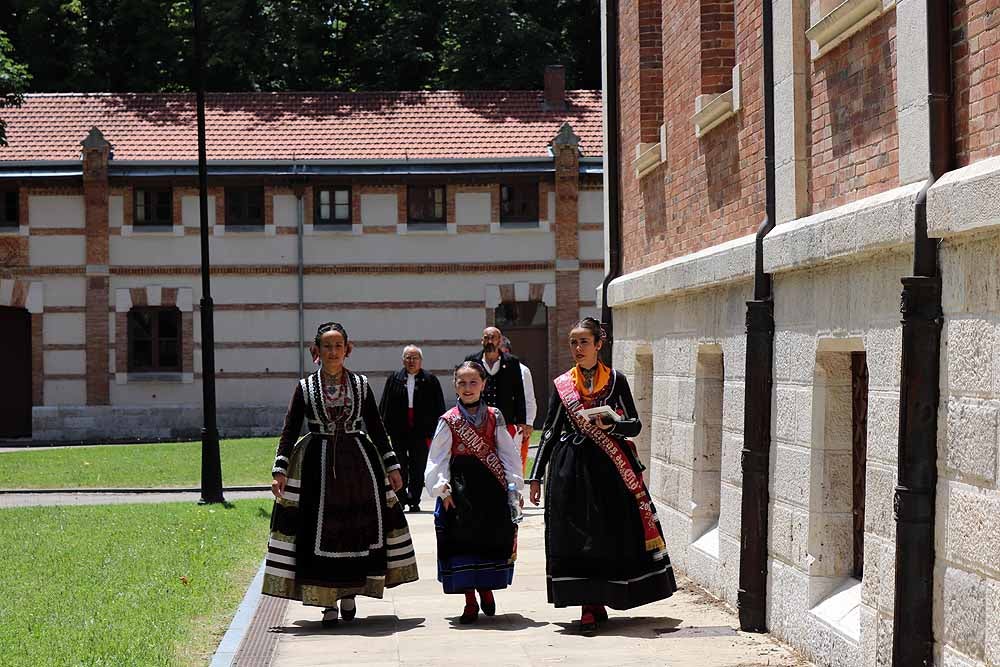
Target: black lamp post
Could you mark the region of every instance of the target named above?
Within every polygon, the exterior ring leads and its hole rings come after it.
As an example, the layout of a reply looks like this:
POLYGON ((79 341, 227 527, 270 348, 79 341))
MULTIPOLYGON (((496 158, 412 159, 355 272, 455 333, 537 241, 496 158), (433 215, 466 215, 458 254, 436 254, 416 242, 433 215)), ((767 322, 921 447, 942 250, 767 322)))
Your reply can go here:
POLYGON ((200 0, 193 0, 198 148, 198 170, 201 260, 202 293, 200 307, 202 362, 203 413, 201 479, 201 504, 224 503, 219 442, 216 417, 213 302, 211 297, 208 222, 207 173, 205 119, 202 4, 200 0))

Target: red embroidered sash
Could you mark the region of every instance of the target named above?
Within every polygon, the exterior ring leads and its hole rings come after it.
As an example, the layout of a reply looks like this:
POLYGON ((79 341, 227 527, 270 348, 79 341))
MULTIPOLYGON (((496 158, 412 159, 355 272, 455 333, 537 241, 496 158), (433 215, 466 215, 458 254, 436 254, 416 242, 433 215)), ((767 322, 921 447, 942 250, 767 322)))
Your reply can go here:
MULTIPOLYGON (((490 446, 483 438, 462 416, 459 410, 456 406, 443 415, 443 417, 451 429, 453 437, 458 439, 460 445, 477 458, 490 471, 500 484, 503 489, 507 490, 507 482, 504 468, 495 448, 490 446)), ((487 409, 493 412, 493 408, 483 405, 481 409, 487 409)))
POLYGON ((569 372, 555 378, 554 383, 561 400, 574 424, 580 431, 599 446, 612 462, 629 492, 633 494, 638 506, 643 526, 646 551, 664 550, 665 546, 647 489, 631 464, 622 446, 587 418, 579 413, 584 409, 577 389, 569 372))

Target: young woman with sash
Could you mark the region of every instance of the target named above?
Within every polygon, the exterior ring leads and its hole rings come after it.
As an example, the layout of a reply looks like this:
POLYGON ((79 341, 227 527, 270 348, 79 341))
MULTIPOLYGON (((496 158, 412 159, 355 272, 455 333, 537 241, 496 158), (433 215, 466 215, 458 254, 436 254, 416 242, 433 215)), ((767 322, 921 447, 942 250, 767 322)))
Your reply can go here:
POLYGON ((426 485, 432 497, 437 499, 434 513, 438 555, 438 577, 446 594, 465 594, 465 606, 459 623, 468 624, 477 621, 479 609, 475 594, 478 590, 484 613, 492 617, 497 609, 492 591, 505 588, 512 582, 516 548, 516 526, 512 521, 508 490, 509 483, 520 493, 523 483, 520 457, 500 411, 485 404, 481 396, 487 377, 486 368, 474 361, 466 361, 456 369, 453 377, 459 404, 441 417, 430 447, 425 477, 426 485))
POLYGON ((531 502, 538 505, 545 484, 545 539, 548 601, 557 607, 582 605, 581 632, 591 635, 608 616, 605 607, 626 610, 671 596, 677 588, 656 512, 641 474, 642 468, 630 439, 642 429, 626 377, 598 360, 605 333, 598 320, 586 317, 575 325, 568 338, 576 366, 556 379, 536 458, 529 477, 531 502), (606 405, 617 417, 586 417, 581 411, 606 405))
POLYGON ((331 321, 318 327, 313 354, 321 369, 298 382, 287 412, 272 471, 272 491, 275 496, 262 592, 269 595, 299 600, 308 605, 324 607, 323 625, 329 627, 342 615, 347 622, 356 618, 356 595, 381 598, 385 588, 417 580, 417 567, 407 523, 396 494, 402 487, 399 465, 384 430, 375 399, 365 376, 346 369, 343 362, 352 350, 345 328, 331 321), (304 419, 308 424, 308 433, 298 438, 304 419))

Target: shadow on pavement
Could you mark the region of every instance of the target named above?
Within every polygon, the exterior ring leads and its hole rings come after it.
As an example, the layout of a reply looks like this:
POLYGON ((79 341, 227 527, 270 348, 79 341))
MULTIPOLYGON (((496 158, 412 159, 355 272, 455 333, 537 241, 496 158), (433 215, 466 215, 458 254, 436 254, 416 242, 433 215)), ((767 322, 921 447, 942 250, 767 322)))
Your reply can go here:
MULTIPOLYGON (((613 617, 607 621, 599 624, 595 636, 612 636, 645 639, 655 639, 673 632, 681 625, 682 620, 669 617, 613 617)), ((559 628, 558 633, 566 635, 580 635, 579 621, 569 623, 563 622, 555 623, 559 628)))
POLYGON ((480 613, 476 623, 467 625, 460 624, 459 619, 461 615, 448 618, 452 628, 461 630, 472 629, 485 629, 501 631, 514 631, 542 627, 550 624, 546 622, 539 622, 518 613, 499 614, 493 617, 480 613))
POLYGON ((330 635, 346 635, 366 637, 385 637, 404 632, 423 626, 425 617, 400 619, 397 615, 383 615, 379 616, 361 617, 353 621, 349 622, 341 621, 332 628, 323 628, 321 621, 303 620, 295 621, 292 626, 276 626, 270 629, 271 632, 299 636, 330 635))

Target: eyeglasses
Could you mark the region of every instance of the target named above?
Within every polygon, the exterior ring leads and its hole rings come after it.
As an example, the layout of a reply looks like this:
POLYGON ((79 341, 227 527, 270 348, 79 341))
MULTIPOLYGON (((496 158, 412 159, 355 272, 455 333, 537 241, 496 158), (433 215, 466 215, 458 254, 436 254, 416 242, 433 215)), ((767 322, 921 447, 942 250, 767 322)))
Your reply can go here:
POLYGON ((422 357, 416 356, 414 356, 408 355, 403 357, 403 361, 420 361, 422 357))

